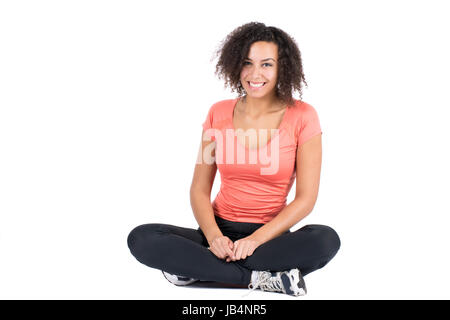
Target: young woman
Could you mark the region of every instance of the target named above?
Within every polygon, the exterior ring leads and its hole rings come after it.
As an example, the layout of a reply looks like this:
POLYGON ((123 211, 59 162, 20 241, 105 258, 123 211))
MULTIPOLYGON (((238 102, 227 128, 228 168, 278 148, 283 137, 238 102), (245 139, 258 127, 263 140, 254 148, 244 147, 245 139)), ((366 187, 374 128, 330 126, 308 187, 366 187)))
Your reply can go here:
POLYGON ((128 246, 136 259, 147 266, 161 270, 168 280, 177 285, 186 285, 196 281, 213 281, 297 296, 307 294, 303 276, 324 266, 335 256, 340 247, 339 235, 329 226, 308 224, 293 232, 289 230, 311 212, 315 204, 318 193, 322 158, 321 129, 317 112, 310 104, 291 97, 294 90, 301 92, 303 81, 306 85, 300 52, 294 40, 282 30, 255 21, 239 27, 229 34, 217 52, 220 57, 216 67, 216 74, 225 79, 227 85, 238 92, 238 97, 220 101, 212 105, 203 124, 202 141, 190 191, 192 209, 199 226, 197 230, 174 225, 151 223, 135 227, 128 236, 128 246), (217 168, 222 176, 220 190, 211 204, 210 198, 217 168), (285 200, 296 178, 296 198, 287 205, 285 200))

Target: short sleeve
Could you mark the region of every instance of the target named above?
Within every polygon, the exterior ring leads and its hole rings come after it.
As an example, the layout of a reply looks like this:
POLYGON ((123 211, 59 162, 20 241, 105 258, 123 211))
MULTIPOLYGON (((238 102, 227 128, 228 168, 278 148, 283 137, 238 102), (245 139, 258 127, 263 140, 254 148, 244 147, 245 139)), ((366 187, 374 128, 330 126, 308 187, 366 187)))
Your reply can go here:
POLYGON ((316 112, 315 108, 308 104, 304 104, 305 107, 302 111, 302 116, 301 123, 300 127, 297 132, 297 146, 300 146, 307 141, 313 137, 317 135, 322 133, 321 127, 317 111, 316 112))
POLYGON ((208 112, 205 120, 202 125, 205 132, 206 130, 208 134, 207 136, 210 137, 213 142, 215 139, 214 134, 214 130, 207 130, 213 128, 213 106, 211 106, 208 112))

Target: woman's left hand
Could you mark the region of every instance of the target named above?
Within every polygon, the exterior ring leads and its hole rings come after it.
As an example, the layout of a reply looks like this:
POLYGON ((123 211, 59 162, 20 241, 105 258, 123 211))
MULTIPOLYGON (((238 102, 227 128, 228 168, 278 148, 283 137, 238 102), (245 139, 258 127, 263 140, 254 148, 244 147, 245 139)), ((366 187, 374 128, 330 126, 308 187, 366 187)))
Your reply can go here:
POLYGON ((252 255, 256 248, 260 245, 259 241, 250 235, 244 238, 238 240, 234 242, 233 250, 234 258, 233 260, 228 256, 226 260, 227 262, 231 261, 234 261, 242 259, 246 259, 247 257, 252 255))

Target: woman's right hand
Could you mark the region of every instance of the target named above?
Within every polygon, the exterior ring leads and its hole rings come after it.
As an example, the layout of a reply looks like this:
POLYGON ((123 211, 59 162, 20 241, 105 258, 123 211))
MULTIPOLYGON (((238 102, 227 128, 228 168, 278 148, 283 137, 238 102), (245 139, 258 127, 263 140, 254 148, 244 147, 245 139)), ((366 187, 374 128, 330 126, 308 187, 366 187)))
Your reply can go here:
MULTIPOLYGON (((232 259, 234 259, 233 248, 234 245, 232 241, 226 236, 221 235, 223 236, 218 236, 213 239, 213 240, 209 242, 210 247, 208 249, 215 255, 220 259, 225 259, 228 257, 232 259)), ((227 262, 231 261, 227 258, 227 262)))

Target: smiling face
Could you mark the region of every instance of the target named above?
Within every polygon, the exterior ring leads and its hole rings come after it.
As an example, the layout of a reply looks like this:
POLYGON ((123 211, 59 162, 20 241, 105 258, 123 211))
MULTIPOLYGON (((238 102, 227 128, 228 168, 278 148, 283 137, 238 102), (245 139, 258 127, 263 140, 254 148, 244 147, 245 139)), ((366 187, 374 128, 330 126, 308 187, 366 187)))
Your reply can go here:
POLYGON ((243 63, 243 66, 240 75, 240 81, 248 96, 256 98, 261 98, 265 96, 270 96, 275 95, 275 91, 277 83, 278 65, 278 45, 272 42, 262 41, 257 41, 252 44, 250 48, 249 53, 243 63))

